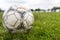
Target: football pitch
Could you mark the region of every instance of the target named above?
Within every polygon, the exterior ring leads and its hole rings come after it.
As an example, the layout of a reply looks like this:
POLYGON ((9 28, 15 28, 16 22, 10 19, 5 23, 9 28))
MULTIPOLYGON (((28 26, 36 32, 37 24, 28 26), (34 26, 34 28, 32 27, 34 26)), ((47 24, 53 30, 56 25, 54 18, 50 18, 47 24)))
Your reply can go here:
POLYGON ((21 33, 13 34, 8 33, 5 29, 2 24, 2 14, 4 13, 0 12, 0 40, 60 40, 60 12, 33 12, 35 21, 34 22, 33 27, 28 34, 21 33))

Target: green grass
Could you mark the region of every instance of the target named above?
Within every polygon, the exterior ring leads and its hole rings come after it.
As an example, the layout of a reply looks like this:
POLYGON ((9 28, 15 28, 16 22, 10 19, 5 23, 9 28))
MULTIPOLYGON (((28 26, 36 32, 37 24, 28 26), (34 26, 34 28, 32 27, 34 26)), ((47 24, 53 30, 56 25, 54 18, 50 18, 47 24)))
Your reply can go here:
POLYGON ((2 24, 2 13, 0 13, 0 40, 60 40, 60 13, 59 12, 55 13, 57 12, 35 12, 33 13, 34 15, 35 21, 33 27, 28 34, 21 33, 15 34, 11 34, 7 32, 4 28, 2 24))

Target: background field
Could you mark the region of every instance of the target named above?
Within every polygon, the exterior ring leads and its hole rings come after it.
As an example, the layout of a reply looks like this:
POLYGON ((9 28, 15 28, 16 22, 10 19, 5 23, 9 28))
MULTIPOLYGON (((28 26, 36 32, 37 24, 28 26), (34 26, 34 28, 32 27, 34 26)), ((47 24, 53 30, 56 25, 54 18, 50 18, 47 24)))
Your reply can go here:
POLYGON ((60 13, 59 12, 55 13, 57 12, 36 12, 32 13, 34 14, 35 21, 33 27, 28 34, 21 33, 15 34, 11 34, 7 32, 6 31, 2 25, 2 11, 0 14, 0 40, 60 40, 60 13))

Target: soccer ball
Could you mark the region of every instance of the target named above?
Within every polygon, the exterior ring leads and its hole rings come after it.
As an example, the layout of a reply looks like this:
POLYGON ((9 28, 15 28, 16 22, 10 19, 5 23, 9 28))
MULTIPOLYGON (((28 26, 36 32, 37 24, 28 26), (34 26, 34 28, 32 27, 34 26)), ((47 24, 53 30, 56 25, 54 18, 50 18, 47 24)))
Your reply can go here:
POLYGON ((25 8, 27 7, 21 6, 12 6, 7 10, 5 11, 2 18, 3 20, 3 25, 6 30, 11 33, 24 32, 29 32, 29 31, 32 27, 32 25, 34 21, 34 17, 31 11, 30 10, 30 9, 25 8))

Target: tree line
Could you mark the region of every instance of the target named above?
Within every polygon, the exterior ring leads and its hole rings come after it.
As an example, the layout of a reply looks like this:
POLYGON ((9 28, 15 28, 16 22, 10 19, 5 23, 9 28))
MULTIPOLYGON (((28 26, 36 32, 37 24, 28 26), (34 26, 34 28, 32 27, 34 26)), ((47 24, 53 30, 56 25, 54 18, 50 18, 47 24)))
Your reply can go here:
POLYGON ((45 13, 46 10, 38 8, 37 9, 33 10, 35 9, 31 9, 32 13, 34 11, 44 11, 45 13))
POLYGON ((40 11, 47 12, 45 11, 50 12, 56 12, 58 9, 60 13, 60 7, 53 7, 53 8, 45 10, 46 9, 42 9, 38 8, 34 10, 35 9, 31 9, 32 13, 34 11, 40 11))

